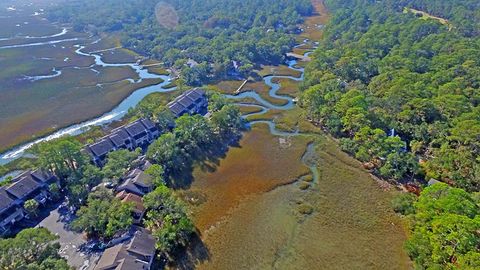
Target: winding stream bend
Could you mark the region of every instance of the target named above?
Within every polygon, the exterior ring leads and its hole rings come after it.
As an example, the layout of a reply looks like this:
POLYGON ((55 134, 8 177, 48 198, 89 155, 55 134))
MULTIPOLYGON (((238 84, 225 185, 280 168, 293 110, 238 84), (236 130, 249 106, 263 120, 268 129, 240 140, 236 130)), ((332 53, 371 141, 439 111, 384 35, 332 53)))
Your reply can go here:
MULTIPOLYGON (((36 144, 46 141, 52 140, 67 135, 77 135, 82 133, 89 129, 90 127, 104 125, 120 119, 127 113, 129 109, 135 106, 146 96, 155 92, 166 92, 173 91, 177 88, 165 88, 170 82, 171 77, 164 75, 159 75, 152 73, 135 63, 105 63, 100 55, 92 53, 87 53, 82 51, 85 47, 81 45, 75 45, 78 49, 74 52, 81 56, 94 57, 96 63, 90 67, 93 68, 96 66, 105 67, 130 67, 137 73, 140 79, 136 81, 129 79, 130 83, 138 83, 145 79, 163 79, 162 83, 155 85, 139 88, 131 94, 112 110, 96 118, 61 129, 45 137, 40 138, 17 147, 5 153, 1 154, 0 159, 0 166, 23 156, 27 150, 36 144)), ((36 44, 44 45, 53 44, 50 42, 15 45, 9 46, 13 48, 18 47, 38 46, 36 44)), ((46 76, 40 76, 29 78, 34 80, 51 78, 55 75, 50 75, 46 76)), ((2 49, 6 47, 0 47, 2 49)))
MULTIPOLYGON (((77 47, 76 54, 89 57, 94 57, 96 63, 91 66, 92 70, 95 66, 106 67, 130 67, 137 73, 140 79, 136 81, 129 79, 130 83, 138 83, 145 79, 161 79, 164 81, 157 85, 140 88, 135 91, 112 110, 96 118, 58 130, 50 135, 35 140, 19 146, 5 153, 1 154, 0 159, 0 165, 8 163, 25 155, 25 152, 33 146, 42 142, 52 140, 67 135, 77 135, 87 131, 90 127, 104 125, 120 119, 127 113, 129 109, 134 107, 146 96, 152 93, 173 91, 177 88, 165 88, 170 82, 171 78, 166 75, 159 75, 152 73, 135 63, 108 63, 104 62, 99 54, 83 52, 85 46, 81 45, 74 45, 77 47)), ((287 62, 289 68, 301 72, 301 77, 285 76, 277 76, 273 75, 264 77, 264 83, 270 87, 269 94, 271 97, 287 101, 286 105, 274 105, 264 99, 257 93, 253 91, 248 91, 235 95, 224 95, 228 98, 235 100, 241 99, 249 97, 254 99, 262 105, 243 103, 236 103, 240 106, 253 106, 262 107, 262 111, 253 114, 262 114, 271 109, 284 110, 288 110, 294 108, 294 103, 292 97, 280 95, 276 93, 280 88, 280 84, 271 82, 275 78, 285 78, 297 81, 302 81, 304 77, 304 68, 295 68, 297 61, 293 60, 287 62)), ((298 132, 285 132, 277 130, 273 121, 264 121, 253 121, 248 124, 252 125, 262 123, 267 124, 272 134, 280 136, 291 136, 298 135, 298 132)), ((0 49, 45 45, 60 41, 49 41, 34 43, 0 47, 0 49)), ((46 78, 53 77, 53 74, 46 78)), ((46 79, 44 77, 36 79, 46 79)), ((309 52, 304 55, 308 56, 309 52)), ((250 113, 248 116, 254 115, 250 113)))

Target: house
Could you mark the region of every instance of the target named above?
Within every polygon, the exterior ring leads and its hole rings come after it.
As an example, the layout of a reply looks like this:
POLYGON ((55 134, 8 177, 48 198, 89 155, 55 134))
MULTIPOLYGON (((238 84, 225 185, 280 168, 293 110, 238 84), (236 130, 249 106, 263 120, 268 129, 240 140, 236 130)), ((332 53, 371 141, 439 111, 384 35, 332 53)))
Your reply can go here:
POLYGON ((25 214, 22 207, 16 202, 16 198, 8 193, 3 187, 0 187, 0 233, 5 231, 11 227, 14 224, 24 218, 25 214))
POLYGON ((91 154, 92 162, 95 164, 99 166, 103 166, 107 155, 112 151, 116 150, 116 149, 112 142, 109 138, 102 138, 101 140, 95 143, 86 146, 87 153, 91 154))
POLYGON ((195 67, 199 65, 200 64, 193 59, 188 59, 186 65, 191 68, 195 67))
POLYGON ((150 269, 155 255, 155 239, 146 229, 138 227, 132 238, 129 242, 116 245, 105 250, 94 269, 97 270, 146 270, 150 269))
POLYGON ((127 203, 132 203, 134 207, 133 210, 132 217, 133 215, 134 223, 136 224, 140 224, 145 213, 145 208, 143 204, 143 200, 140 196, 124 191, 122 191, 115 196, 120 199, 122 202, 127 203))
POLYGON ((185 114, 191 114, 189 115, 197 114, 201 114, 206 112, 208 106, 208 102, 206 94, 204 90, 197 88, 192 90, 186 91, 172 101, 167 105, 175 117, 179 117, 185 114))
POLYGON ((50 184, 56 182, 56 178, 51 174, 38 170, 32 171, 28 170, 20 174, 11 180, 11 184, 0 188, 0 231, 8 230, 10 226, 24 218, 25 214, 23 208, 23 204, 28 200, 33 199, 42 205, 46 203, 49 198, 49 191, 48 189, 50 184))
POLYGON ((140 119, 133 122, 125 126, 124 125, 124 129, 132 140, 134 147, 140 147, 145 146, 151 143, 159 136, 159 132, 155 124, 148 119, 140 119))
POLYGON ((142 118, 113 130, 107 135, 103 137, 95 143, 85 146, 84 151, 91 156, 92 162, 98 166, 103 166, 107 157, 108 153, 121 149, 133 150, 138 147, 144 147, 160 136, 160 133, 157 127, 150 119, 142 118))
POLYGON ((131 138, 127 132, 126 130, 121 127, 113 130, 112 131, 110 135, 108 137, 115 147, 117 149, 124 149, 133 150, 134 148, 131 138))
POLYGON ((18 203, 22 203, 30 199, 34 199, 40 204, 45 204, 45 203, 49 196, 48 188, 50 184, 56 181, 56 178, 52 175, 45 172, 38 170, 33 171, 27 171, 23 173, 12 179, 12 183, 5 188, 6 192, 15 197, 18 203))
POLYGON ((120 192, 125 191, 126 193, 130 193, 135 194, 141 197, 148 193, 152 191, 153 189, 152 177, 139 169, 135 169, 127 175, 123 183, 116 188, 116 192, 120 192))

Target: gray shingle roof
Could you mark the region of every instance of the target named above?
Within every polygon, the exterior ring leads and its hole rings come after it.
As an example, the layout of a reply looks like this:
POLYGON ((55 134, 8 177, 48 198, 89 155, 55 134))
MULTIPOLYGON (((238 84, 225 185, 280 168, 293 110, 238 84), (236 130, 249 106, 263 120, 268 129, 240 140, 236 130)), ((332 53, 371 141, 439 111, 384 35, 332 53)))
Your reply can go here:
POLYGON ((205 96, 205 91, 201 89, 194 89, 188 93, 188 95, 192 100, 197 101, 198 101, 205 96))
POLYGON ((141 120, 137 120, 125 126, 125 130, 127 131, 130 136, 135 137, 142 134, 143 133, 147 133, 148 131, 146 127, 141 123, 141 120))
POLYGON ((127 251, 138 254, 142 256, 154 256, 155 252, 155 238, 143 228, 139 228, 135 233, 135 234, 132 240, 127 247, 127 251))
POLYGON ((128 134, 125 130, 124 128, 120 128, 113 130, 110 136, 109 137, 110 139, 116 147, 122 147, 126 144, 130 142, 130 138, 128 134))
POLYGON ((112 269, 110 268, 114 267, 120 263, 117 261, 124 258, 125 254, 122 254, 123 245, 116 245, 106 249, 97 263, 96 267, 95 265, 95 270, 112 269))
POLYGON ((144 193, 134 182, 132 178, 131 178, 129 179, 128 179, 123 183, 119 186, 117 187, 116 192, 125 191, 141 196, 145 195, 145 191, 144 193))
POLYGON ((133 179, 133 183, 142 187, 147 188, 151 188, 152 186, 152 177, 148 174, 142 171, 141 170, 140 173, 136 175, 133 179))
POLYGON ((144 118, 142 120, 141 118, 141 123, 148 129, 152 131, 156 130, 157 128, 153 122, 150 119, 144 118))
POLYGON ((14 196, 19 199, 23 199, 29 195, 30 194, 42 187, 42 186, 39 182, 35 181, 32 177, 25 176, 20 179, 19 180, 14 182, 6 188, 6 191, 10 194, 14 196))
POLYGON ((13 199, 11 196, 12 195, 9 195, 4 187, 0 187, 0 214, 4 212, 10 208, 11 206, 15 205, 14 197, 13 199))
POLYGON ((183 92, 183 93, 168 104, 169 109, 176 115, 179 116, 187 111, 192 108, 195 104, 200 102, 201 100, 205 98, 205 91, 201 89, 197 88, 192 90, 191 90, 183 92))
POLYGON ((46 184, 54 180, 54 176, 53 175, 41 170, 36 170, 28 173, 31 175, 35 181, 45 184, 46 184))
POLYGON ((96 156, 101 156, 105 155, 114 149, 114 146, 110 139, 106 138, 104 138, 98 142, 95 143, 90 145, 89 148, 92 153, 96 156))
POLYGON ((169 108, 172 112, 173 113, 178 116, 182 114, 183 113, 185 113, 185 109, 181 104, 177 103, 173 103, 169 105, 169 108))
POLYGON ((105 250, 94 269, 97 270, 104 270, 108 269, 123 270, 144 270, 148 269, 148 262, 144 261, 142 257, 153 257, 155 254, 155 239, 143 228, 139 227, 129 244, 119 244, 105 250))

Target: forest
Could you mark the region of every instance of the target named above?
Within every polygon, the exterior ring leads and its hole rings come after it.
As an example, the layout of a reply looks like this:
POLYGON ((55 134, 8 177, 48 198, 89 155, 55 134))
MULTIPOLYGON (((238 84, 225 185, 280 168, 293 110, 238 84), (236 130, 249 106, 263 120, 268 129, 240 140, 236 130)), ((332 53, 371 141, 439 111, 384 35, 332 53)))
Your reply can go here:
POLYGON ((418 197, 407 193, 395 199, 394 208, 408 218, 411 234, 405 248, 418 269, 478 269, 480 260, 479 211, 480 170, 480 63, 479 2, 474 0, 376 1, 348 0, 337 1, 329 0, 325 2, 333 15, 325 30, 324 37, 306 70, 306 79, 302 86, 300 105, 306 109, 310 120, 323 127, 340 141, 342 149, 354 156, 377 175, 403 183, 411 182, 421 184, 441 182, 425 189, 418 197))
POLYGON ((478 191, 480 187, 480 164, 478 158, 480 151, 478 141, 480 137, 480 110, 478 106, 480 99, 480 39, 478 35, 468 36, 461 31, 453 30, 433 19, 425 20, 403 10, 394 0, 362 6, 363 1, 329 1, 330 5, 337 11, 325 31, 325 37, 316 51, 314 60, 307 69, 306 80, 303 86, 302 105, 308 109, 311 118, 325 126, 332 134, 341 138, 344 149, 363 161, 372 163, 381 175, 399 180, 408 180, 418 176, 427 180, 434 178, 471 191, 478 191), (339 3, 349 2, 348 8, 339 7, 339 3))
POLYGON ((297 25, 302 22, 304 16, 311 14, 313 10, 310 0, 211 0, 205 1, 183 0, 168 0, 161 2, 150 0, 109 0, 103 1, 88 0, 84 1, 73 1, 49 11, 49 18, 54 21, 73 23, 75 30, 95 33, 106 32, 120 35, 122 45, 142 55, 163 61, 168 66, 181 70, 188 84, 197 85, 214 78, 219 79, 228 76, 248 76, 257 63, 278 64, 283 62, 285 55, 295 44, 292 34, 298 31, 297 25))

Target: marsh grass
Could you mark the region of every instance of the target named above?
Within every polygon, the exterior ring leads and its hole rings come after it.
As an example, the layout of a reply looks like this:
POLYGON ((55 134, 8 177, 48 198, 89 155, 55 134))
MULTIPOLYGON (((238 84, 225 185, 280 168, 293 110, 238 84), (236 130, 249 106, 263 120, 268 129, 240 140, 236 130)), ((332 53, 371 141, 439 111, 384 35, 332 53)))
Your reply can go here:
POLYGON ((272 75, 283 76, 289 76, 298 77, 302 76, 300 71, 293 70, 289 68, 285 65, 280 65, 278 66, 262 66, 262 69, 258 70, 257 74, 263 77, 272 75))
POLYGON ((305 138, 293 138, 290 147, 281 147, 279 138, 271 135, 265 125, 255 125, 250 132, 245 133, 238 147, 231 148, 224 159, 220 160, 214 170, 207 170, 197 167, 193 173, 194 181, 190 190, 204 192, 207 196, 207 202, 196 209, 195 223, 200 230, 205 230, 220 220, 245 197, 266 192, 273 189, 277 186, 292 182, 300 176, 308 173, 308 168, 302 165, 300 159, 304 151, 305 138))
POLYGON ((262 109, 258 107, 242 106, 238 109, 240 109, 240 112, 244 115, 248 114, 255 113, 262 111, 262 109))
MULTIPOLYGON (((124 79, 131 78, 137 80, 138 76, 130 67, 94 67, 95 71, 91 70, 89 66, 93 64, 93 57, 84 57, 74 53, 78 41, 61 43, 56 46, 41 46, 0 50, 0 69, 0 99, 2 103, 0 110, 0 126, 9 128, 0 128, 0 152, 23 142, 49 134, 60 128, 92 118, 112 109, 132 92, 141 87, 161 83, 160 79, 149 79, 137 84, 132 84, 124 79), (25 76, 32 76, 53 74, 53 67, 63 73, 58 77, 32 82, 27 80, 25 76), (96 84, 102 84, 101 88, 96 84)), ((83 51, 108 48, 116 43, 115 39, 106 38, 83 51)), ((133 59, 127 59, 127 53, 120 50, 112 57, 125 58, 124 62, 134 62, 133 59)), ((86 37, 82 34, 72 33, 66 35, 77 35, 82 38, 86 37)))
POLYGON ((298 82, 291 79, 285 78, 276 78, 272 79, 272 82, 280 84, 280 88, 277 92, 277 94, 282 95, 287 95, 294 98, 298 96, 299 92, 299 84, 298 82))

